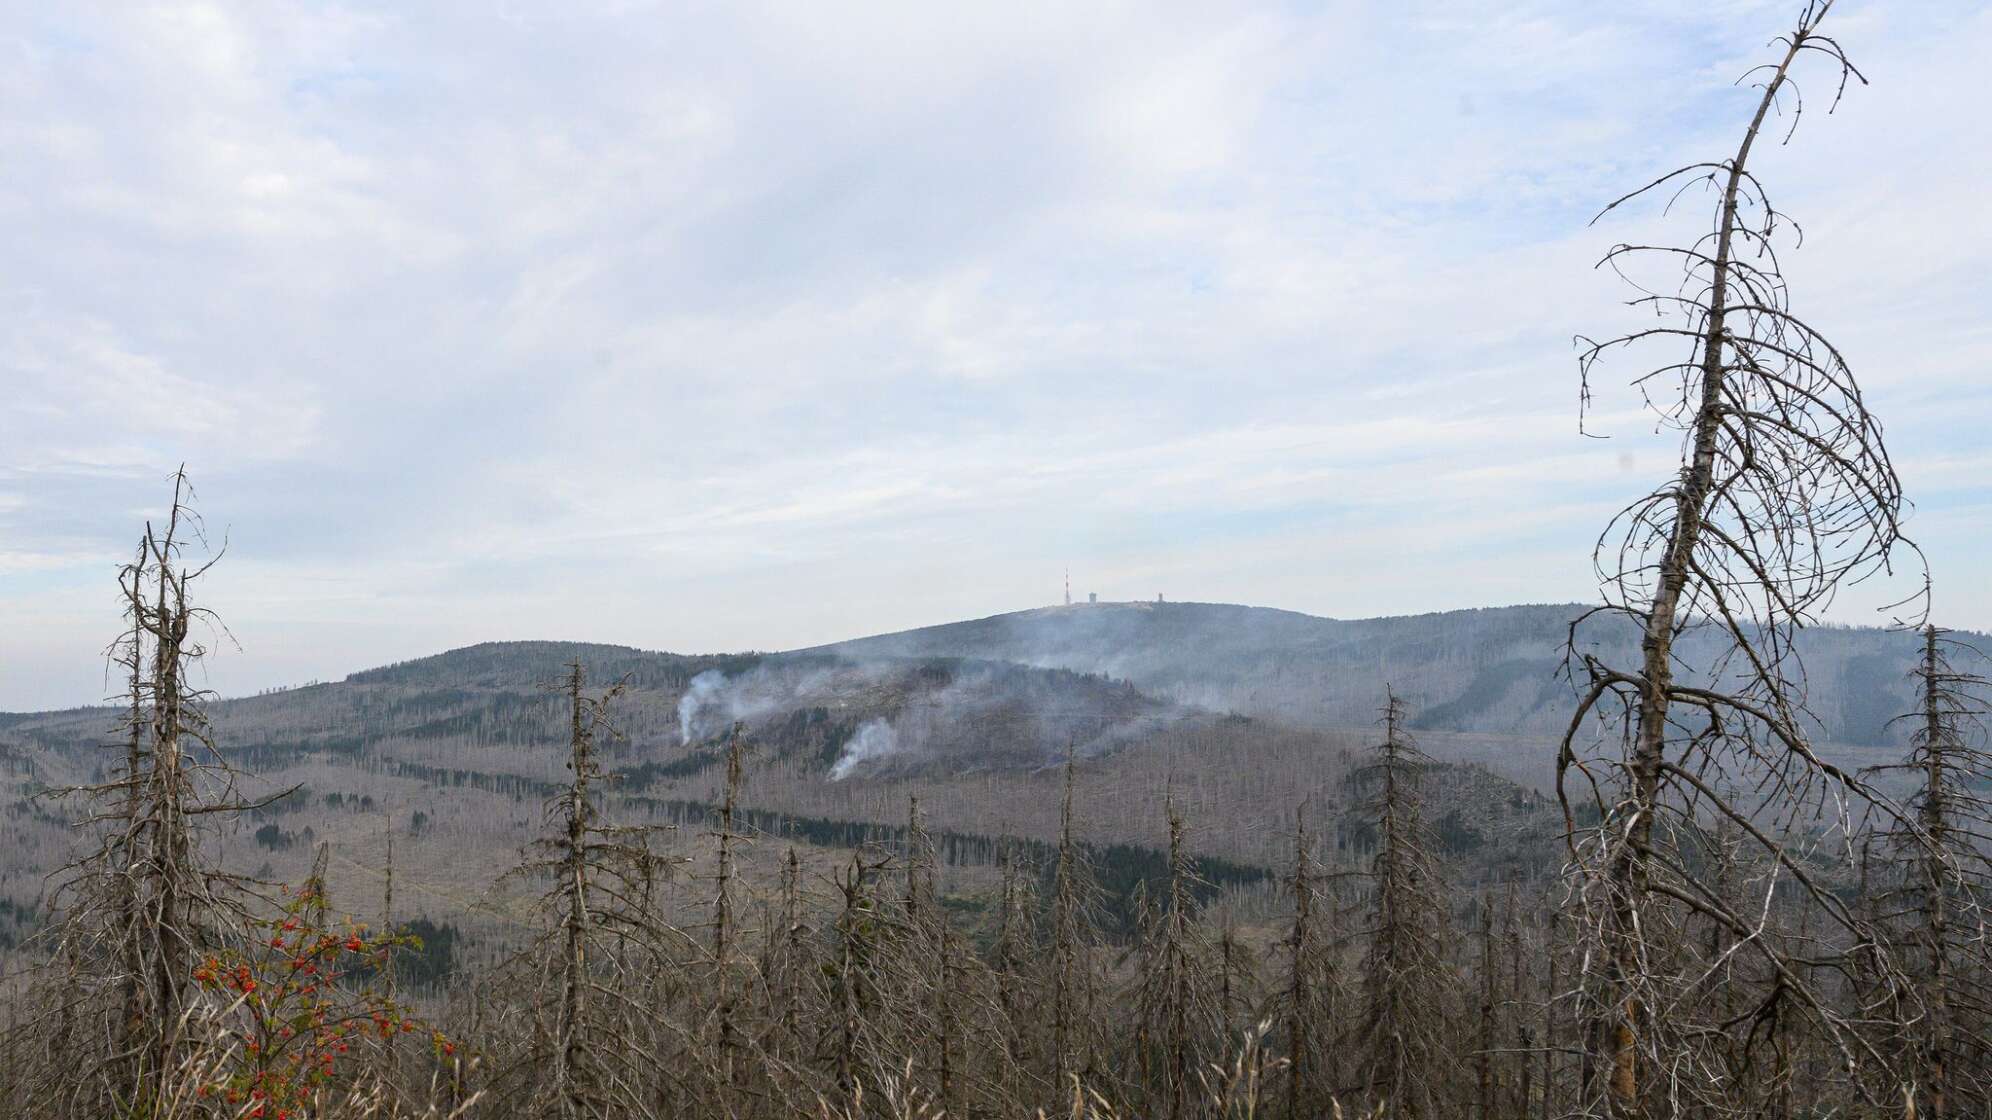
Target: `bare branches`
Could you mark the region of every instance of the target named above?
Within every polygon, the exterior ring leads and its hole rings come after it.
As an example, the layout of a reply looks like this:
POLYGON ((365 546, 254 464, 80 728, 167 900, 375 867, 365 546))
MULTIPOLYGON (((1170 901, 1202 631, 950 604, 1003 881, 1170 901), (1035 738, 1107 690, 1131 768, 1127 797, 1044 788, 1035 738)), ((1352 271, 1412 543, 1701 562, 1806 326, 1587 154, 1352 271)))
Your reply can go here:
POLYGON ((552 987, 551 1000, 532 1002, 538 1023, 529 1046, 504 1064, 495 1099, 523 1106, 530 1115, 561 1119, 659 1116, 661 1084, 670 1084, 657 1069, 655 1023, 633 1000, 647 987, 644 978, 669 967, 680 935, 651 909, 652 886, 667 864, 651 847, 652 828, 610 825, 603 816, 599 786, 607 780, 597 751, 618 736, 607 712, 624 687, 621 682, 596 695, 587 692, 584 668, 577 662, 569 666, 563 690, 569 707, 570 782, 547 806, 551 834, 537 843, 549 858, 530 862, 521 870, 550 869, 555 882, 538 904, 547 928, 511 966, 535 989, 541 977, 552 987))
POLYGON ((1127 957, 1133 968, 1132 1010, 1133 1014, 1132 1064, 1151 1100, 1149 1115, 1181 1120, 1196 1108, 1194 1075, 1212 1059, 1201 1050, 1206 1040, 1223 1036, 1224 1013, 1216 987, 1220 968, 1206 930, 1199 922, 1194 890, 1203 883, 1185 846, 1185 827, 1181 812, 1172 799, 1167 806, 1169 845, 1168 879, 1159 899, 1147 896, 1144 883, 1139 934, 1127 957))
POLYGON ((1870 799, 1859 780, 1822 763, 1807 744, 1804 676, 1793 639, 1847 585, 1890 570, 1899 551, 1915 551, 1900 530, 1907 504, 1873 417, 1842 353, 1791 309, 1774 242, 1786 221, 1748 166, 1753 146, 1784 92, 1794 92, 1792 67, 1807 52, 1831 58, 1843 84, 1859 75, 1837 43, 1816 32, 1832 1, 1807 4, 1775 60, 1745 75, 1764 91, 1732 158, 1682 167, 1611 203, 1606 213, 1667 186, 1705 186, 1717 196, 1709 229, 1685 246, 1618 244, 1600 262, 1640 291, 1631 304, 1660 322, 1604 341, 1579 339, 1580 385, 1588 408, 1594 372, 1610 356, 1658 351, 1654 363, 1632 383, 1662 424, 1683 433, 1680 473, 1618 514, 1601 536, 1595 556, 1607 608, 1596 623, 1628 618, 1639 627, 1641 661, 1637 671, 1581 661, 1582 701, 1559 751, 1558 787, 1569 813, 1568 782, 1579 773, 1591 785, 1600 820, 1581 845, 1569 815, 1573 874, 1587 918, 1587 1107, 1619 1118, 1724 1109, 1739 1098, 1715 1072, 1720 1049, 1754 1046, 1754 1028, 1690 1014, 1679 984, 1706 971, 1683 934, 1677 910, 1718 916, 1759 953, 1776 977, 1777 1006, 1802 1006, 1848 1058, 1878 1055, 1859 1014, 1843 1012, 1784 956, 1783 943, 1702 893, 1679 853, 1704 848, 1704 820, 1734 822, 1765 854, 1762 914, 1772 915, 1783 884, 1801 890, 1800 910, 1827 918, 1838 932, 1832 951, 1867 958, 1874 974, 1895 982, 1872 933, 1807 863, 1836 834, 1850 859, 1854 805, 1870 799), (1622 759, 1583 758, 1578 735, 1589 720, 1621 713, 1622 759), (1693 680, 1678 680, 1677 641, 1690 630, 1708 630, 1716 653, 1693 680), (1758 803, 1739 807, 1734 798, 1751 788, 1758 803))
POLYGON ((1436 842, 1424 822, 1418 784, 1431 762, 1405 730, 1406 708, 1394 693, 1388 693, 1382 716, 1383 738, 1373 750, 1370 762, 1353 777, 1370 791, 1364 812, 1376 825, 1376 846, 1371 865, 1363 970, 1364 1006, 1358 1037, 1365 1040, 1360 1082, 1372 1101, 1390 1116, 1436 1120, 1464 1105, 1460 1072, 1448 1067, 1449 1032, 1461 1009, 1457 978, 1450 961, 1445 881, 1435 855, 1436 842))
POLYGON ((128 682, 121 725, 122 763, 110 782, 61 792, 86 806, 85 826, 98 831, 97 849, 63 871, 50 897, 60 919, 50 930, 52 957, 66 966, 45 997, 67 1001, 62 1015, 89 1038, 64 1068, 47 1070, 49 1099, 87 1111, 145 1098, 158 1079, 187 1060, 192 961, 227 940, 244 922, 243 882, 214 868, 203 851, 204 818, 237 813, 282 798, 283 792, 251 803, 234 794, 237 777, 216 748, 204 706, 209 694, 189 682, 207 651, 194 635, 195 622, 219 623, 193 598, 197 583, 219 557, 219 552, 196 566, 185 561, 189 541, 205 540, 184 469, 173 476, 174 496, 162 529, 148 524, 131 563, 118 574, 126 628, 110 652, 128 682))
POLYGON ((1972 1116, 1992 1104, 1992 1044, 1985 1041, 1992 1026, 1992 944, 1988 944, 1988 910, 1992 908, 1992 857, 1984 842, 1992 833, 1992 799, 1985 791, 1992 764, 1985 737, 1988 686, 1984 677, 1959 667, 1961 659, 1982 660, 1983 654, 1932 624, 1922 630, 1922 655, 1912 673, 1920 709, 1897 719, 1911 728, 1908 755, 1902 763, 1877 769, 1876 776, 1906 778, 1916 783, 1907 804, 1910 816, 1883 816, 1873 839, 1897 860, 1881 868, 1874 901, 1885 922, 1899 935, 1912 979, 1908 1045, 1917 1074, 1909 1092, 1922 1117, 1972 1116))

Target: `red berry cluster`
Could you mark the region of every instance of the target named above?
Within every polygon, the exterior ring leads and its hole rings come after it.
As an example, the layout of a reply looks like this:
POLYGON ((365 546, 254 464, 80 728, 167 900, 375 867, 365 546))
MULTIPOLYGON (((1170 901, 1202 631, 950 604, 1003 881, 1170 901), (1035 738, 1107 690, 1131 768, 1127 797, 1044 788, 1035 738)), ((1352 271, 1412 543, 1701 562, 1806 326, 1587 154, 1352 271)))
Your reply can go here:
MULTIPOLYGON (((208 956, 191 974, 198 988, 215 996, 231 1044, 214 1077, 200 1091, 203 1097, 224 1101, 252 1120, 306 1120, 321 1088, 337 1077, 342 1064, 355 1058, 355 1046, 380 1046, 397 1035, 414 1032, 421 1024, 369 981, 390 967, 395 950, 420 947, 417 938, 387 934, 369 936, 365 926, 343 919, 335 932, 322 917, 322 896, 310 888, 291 895, 278 917, 258 922, 258 933, 243 950, 208 956)), ((432 1030, 432 1047, 439 1056, 454 1055, 456 1044, 432 1030)))

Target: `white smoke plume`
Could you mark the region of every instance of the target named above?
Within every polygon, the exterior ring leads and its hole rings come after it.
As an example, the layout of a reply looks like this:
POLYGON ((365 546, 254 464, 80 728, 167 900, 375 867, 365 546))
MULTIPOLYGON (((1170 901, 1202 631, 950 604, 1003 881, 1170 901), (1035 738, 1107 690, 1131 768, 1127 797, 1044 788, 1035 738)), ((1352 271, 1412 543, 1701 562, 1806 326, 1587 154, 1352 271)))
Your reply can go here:
POLYGON ((702 710, 708 706, 727 681, 725 675, 716 669, 700 673, 691 680, 677 707, 681 744, 690 745, 694 740, 694 732, 703 725, 702 710))
MULTIPOLYGON (((736 721, 749 721, 810 702, 823 702, 823 693, 836 680, 833 672, 820 667, 797 670, 764 664, 733 678, 716 669, 700 673, 690 681, 677 706, 681 744, 688 746, 707 741, 726 732, 736 721)), ((847 675, 859 672, 852 667, 842 670, 847 675)))
POLYGON ((970 662, 850 661, 815 658, 766 660, 735 676, 711 669, 692 678, 677 705, 679 738, 686 748, 712 743, 738 721, 751 725, 802 708, 821 708, 833 724, 857 725, 829 769, 828 778, 839 780, 866 772, 870 763, 891 756, 897 763, 941 763, 955 770, 1050 764, 1072 749, 1085 757, 1114 750, 1158 731, 1185 713, 1136 693, 1130 686, 1060 671, 1031 670, 1020 666, 970 662))
POLYGON ((883 719, 873 719, 861 725, 844 747, 838 759, 829 772, 830 780, 837 781, 846 777, 860 764, 898 752, 898 740, 892 726, 883 719))

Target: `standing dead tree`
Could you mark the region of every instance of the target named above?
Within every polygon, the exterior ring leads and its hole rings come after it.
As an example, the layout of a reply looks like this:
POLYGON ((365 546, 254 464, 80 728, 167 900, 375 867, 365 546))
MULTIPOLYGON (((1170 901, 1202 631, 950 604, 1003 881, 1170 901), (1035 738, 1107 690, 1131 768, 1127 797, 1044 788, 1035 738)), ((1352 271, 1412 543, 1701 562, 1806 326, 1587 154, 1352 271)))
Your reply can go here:
POLYGON ((710 1072, 716 1091, 724 1097, 732 1094, 743 1070, 739 1069, 741 1045, 736 970, 737 941, 735 846, 748 838, 736 831, 739 795, 745 779, 743 726, 735 722, 727 742, 723 796, 715 828, 711 834, 715 847, 710 951, 712 979, 707 988, 711 1003, 706 1025, 709 1045, 704 1048, 713 1067, 710 1072))
POLYGON ((1000 879, 998 901, 998 925, 991 951, 991 969, 996 987, 997 1006, 1004 1030, 1003 1041, 1006 1062, 1027 1069, 1038 1048, 1034 1043, 1033 1002, 1030 997, 1030 961, 1037 945, 1036 891, 1013 843, 1005 843, 1000 851, 1000 879))
POLYGON ((1054 1108, 1062 1095, 1090 1088, 1102 1076, 1097 1061, 1099 1044, 1095 1003, 1099 985, 1096 953, 1100 945, 1100 891, 1088 853, 1075 835, 1074 803, 1077 779, 1076 758, 1069 753, 1064 768, 1060 831, 1051 884, 1048 972, 1044 986, 1049 989, 1050 1035, 1047 1064, 1054 1108))
POLYGON ((1335 923, 1331 897, 1322 890, 1323 873, 1310 848, 1304 808, 1296 813, 1292 872, 1287 883, 1292 905, 1291 923, 1283 944, 1286 971, 1277 996, 1276 1018, 1282 1023, 1288 1064, 1285 1091, 1286 1115, 1293 1118, 1321 1115, 1328 1108, 1336 1078, 1334 1027, 1340 1008, 1341 980, 1335 954, 1335 923), (1325 912, 1319 907, 1325 897, 1332 907, 1325 912))
POLYGON ((552 874, 554 883, 537 904, 547 920, 544 931, 512 965, 529 989, 523 1002, 535 1020, 529 1043, 500 1072, 494 1100, 510 1113, 552 1118, 654 1117, 682 1086, 680 1073, 659 1063, 667 1039, 644 1035, 669 1030, 650 1009, 633 1002, 648 988, 648 971, 671 968, 682 936, 650 908, 650 887, 664 860, 651 846, 655 826, 615 826, 604 818, 600 787, 606 780, 597 749, 615 734, 607 708, 623 689, 620 683, 595 696, 587 692, 584 668, 572 663, 563 686, 569 709, 571 782, 548 805, 549 835, 535 843, 543 858, 527 861, 512 874, 552 874))
POLYGON ((237 794, 238 775, 217 749, 205 709, 210 694, 192 681, 207 652, 195 629, 220 629, 214 614, 195 604, 194 589, 225 548, 196 566, 187 561, 189 545, 206 541, 192 486, 183 470, 175 473, 172 504, 162 525, 148 523, 134 561, 119 574, 127 628, 111 652, 129 682, 121 731, 122 765, 107 783, 59 792, 90 805, 84 824, 100 836, 96 849, 64 870, 51 894, 49 948, 64 972, 45 985, 43 1017, 62 1021, 62 1046, 50 1049, 39 1098, 46 1115, 144 1109, 184 1077, 183 1067, 200 1041, 202 1009, 193 997, 194 960, 237 939, 245 925, 248 881, 221 872, 202 850, 209 823, 274 802, 291 789, 251 802, 237 794))
POLYGON ((892 1014, 900 1020, 908 1087, 922 1089, 924 1097, 951 1115, 960 1113, 959 1092, 962 1071, 960 970, 951 928, 941 904, 936 851, 917 798, 909 796, 902 862, 903 886, 897 935, 886 941, 881 970, 894 997, 892 1014))
POLYGON ((766 962, 762 971, 762 1033, 757 1047, 769 1057, 770 1064, 785 1070, 800 1066, 808 1048, 804 1024, 815 995, 812 976, 818 969, 815 932, 806 922, 801 861, 793 845, 787 848, 781 867, 777 909, 767 934, 766 962))
POLYGON ((1987 710, 1985 679, 1956 666, 1961 656, 1982 656, 1946 631, 1930 624, 1922 631, 1922 657, 1913 672, 1920 709, 1897 720, 1912 726, 1908 758, 1881 771, 1909 776, 1917 785, 1908 803, 1909 819, 1886 819, 1876 838, 1898 858, 1875 903, 1882 921, 1897 933, 1911 975, 1914 1006, 1907 1015, 1915 1068, 1913 1103, 1920 1120, 1983 1116, 1992 1105, 1992 955, 1992 930, 1988 929, 1988 907, 1992 907, 1992 801, 1984 791, 1992 769, 1982 719, 1987 710))
POLYGON ((1734 1101, 1710 1049, 1751 1045, 1750 1019, 1720 1023, 1687 996, 1708 968, 1683 934, 1686 914, 1727 925, 1741 951, 1757 955, 1778 978, 1768 997, 1794 1004, 1839 1051, 1846 1067, 1874 1069, 1879 1053, 1861 1037, 1861 1013, 1843 1014, 1762 935, 1769 907, 1741 908, 1713 895, 1681 862, 1709 820, 1726 817, 1769 857, 1759 887, 1765 899, 1780 886, 1807 894, 1852 955, 1876 953, 1875 938, 1792 845, 1845 839, 1851 805, 1866 796, 1855 777, 1821 760, 1808 744, 1795 636, 1847 582, 1890 569, 1905 503, 1874 419, 1840 351, 1790 309, 1776 243, 1785 225, 1749 163, 1772 110, 1803 111, 1792 70, 1808 56, 1829 62, 1839 90, 1861 77, 1835 40, 1818 30, 1833 0, 1812 0, 1777 41, 1777 59, 1749 72, 1762 91, 1733 157, 1683 167, 1612 203, 1607 212, 1661 190, 1706 186, 1716 197, 1711 227, 1683 244, 1617 244, 1602 261, 1641 292, 1630 303, 1658 321, 1605 342, 1579 339, 1583 405, 1588 409, 1595 370, 1609 354, 1655 352, 1654 363, 1633 382, 1662 425, 1681 432, 1684 458, 1678 473, 1613 519, 1595 553, 1606 602, 1571 625, 1570 666, 1582 696, 1559 751, 1558 780, 1583 924, 1584 1112, 1622 1117, 1721 1113, 1734 1101), (1640 639, 1637 667, 1615 668, 1583 649, 1595 634, 1629 623, 1640 639), (1617 721, 1623 749, 1582 739, 1593 717, 1617 721), (1580 834, 1570 803, 1583 786, 1600 821, 1580 834), (1694 630, 1709 660, 1682 673, 1683 636, 1694 630), (1838 808, 1837 821, 1808 822, 1825 804, 1838 808))
POLYGON ((1198 889, 1207 887, 1187 849, 1183 816, 1172 796, 1167 805, 1169 843, 1167 877, 1160 898, 1150 898, 1145 881, 1138 887, 1139 933, 1128 955, 1133 965, 1133 1066, 1141 1075, 1141 1088, 1151 1102, 1143 1114, 1178 1120, 1197 1111, 1198 1074, 1216 1057, 1211 1044, 1225 1040, 1223 1002, 1218 987, 1223 968, 1201 920, 1198 889))
POLYGON ((880 878, 894 866, 890 856, 860 848, 854 850, 848 866, 832 880, 840 902, 833 930, 834 943, 821 970, 828 1027, 820 1050, 827 1058, 838 1096, 837 1105, 856 1112, 869 1088, 875 1097, 883 1099, 886 1080, 903 1071, 888 1004, 892 996, 886 970, 891 963, 890 945, 904 934, 897 916, 879 899, 880 878))
POLYGON ((1374 1106, 1401 1120, 1434 1120, 1459 1113, 1466 1096, 1456 1090, 1460 1072, 1452 1067, 1449 1035, 1463 1007, 1448 945, 1450 928, 1444 880, 1434 853, 1438 844, 1423 821, 1418 786, 1421 774, 1432 763, 1404 731, 1405 707, 1399 697, 1389 693, 1382 717, 1384 736, 1369 762, 1351 777, 1370 792, 1364 811, 1374 822, 1376 847, 1371 865, 1363 978, 1361 1085, 1374 1106))

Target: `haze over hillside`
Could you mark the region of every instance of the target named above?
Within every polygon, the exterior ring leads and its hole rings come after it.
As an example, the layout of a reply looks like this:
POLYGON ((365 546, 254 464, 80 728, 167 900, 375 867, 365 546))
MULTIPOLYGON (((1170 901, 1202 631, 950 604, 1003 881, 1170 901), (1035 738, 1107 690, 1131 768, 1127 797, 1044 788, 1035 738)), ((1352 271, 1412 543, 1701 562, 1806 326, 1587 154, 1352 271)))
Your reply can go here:
MULTIPOLYGON (((338 685, 316 685, 226 702, 217 712, 217 724, 240 746, 260 739, 276 712, 296 745, 403 734, 421 740, 476 727, 517 736, 501 729, 575 657, 599 680, 630 679, 631 732, 651 754, 696 747, 739 719, 780 738, 815 718, 815 746, 827 767, 938 765, 946 771, 1044 763, 1072 747, 1091 755, 1125 744, 1169 722, 1233 713, 1303 728, 1368 729, 1387 686, 1406 700, 1419 730, 1540 740, 1566 725, 1573 691, 1561 672, 1569 621, 1585 608, 1574 605, 1529 605, 1348 621, 1239 604, 1156 602, 1087 603, 1025 610, 780 653, 685 655, 581 643, 498 641, 352 674, 338 685), (404 726, 388 696, 418 694, 425 719, 404 726)), ((1872 747, 1892 741, 1888 722, 1912 704, 1906 673, 1915 658, 1915 636, 1873 628, 1823 627, 1802 631, 1799 646, 1820 741, 1872 747)), ((70 713, 0 713, 0 741, 85 742, 101 734, 92 708, 70 713)), ((1593 627, 1586 651, 1628 657, 1635 636, 1593 627)), ((1693 633, 1682 646, 1689 671, 1696 667, 1693 633)))
MULTIPOLYGON (((398 834, 404 874, 427 908, 495 936, 512 919, 474 886, 500 875, 566 774, 566 709, 554 686, 567 663, 581 661, 594 684, 624 683, 612 713, 619 735, 607 747, 617 819, 678 825, 695 838, 720 795, 725 741, 737 723, 750 747, 744 805, 756 831, 818 846, 845 847, 904 823, 908 796, 917 796, 933 826, 974 845, 1002 835, 1043 842, 1057 829, 1057 765, 1072 751, 1085 765, 1088 838, 1155 851, 1167 798, 1195 813, 1198 851, 1248 879, 1278 865, 1294 809, 1308 803, 1325 823, 1349 805, 1350 754, 1374 737, 1353 697, 1365 685, 1346 678, 1356 732, 1292 726, 1147 689, 1127 675, 1022 662, 1028 626, 984 647, 953 635, 959 654, 823 649, 768 654, 682 655, 595 644, 533 641, 489 643, 354 673, 344 679, 212 704, 213 740, 257 795, 298 788, 219 841, 231 865, 295 878, 316 843, 331 843, 338 890, 376 891, 384 835, 398 834)), ((72 829, 31 799, 38 790, 103 780, 119 711, 89 708, 0 716, 0 765, 17 795, 0 829, 0 896, 27 906, 67 850, 72 829)), ((1544 798, 1485 768, 1443 765, 1432 786, 1433 814, 1463 859, 1542 860, 1554 831, 1544 798), (1529 837, 1526 844, 1489 844, 1495 831, 1529 837)), ((1427 743, 1443 763, 1509 761, 1515 742, 1431 732, 1427 743)), ((1226 653, 1241 665, 1291 661, 1294 636, 1263 628, 1237 636, 1226 653)), ((1196 629, 1233 617, 1277 616, 1317 624, 1303 615, 1186 605, 1163 614, 1196 629)), ((1128 631, 1124 660, 1160 666, 1172 658, 1153 632, 1128 631)), ((1102 620, 1119 612, 1102 607, 1084 618, 1102 620)), ((1534 742, 1519 754, 1548 757, 1534 742)))
MULTIPOLYGON (((907 793, 917 791, 939 826, 984 834, 1048 835, 1055 822, 1041 776, 1074 751, 1120 792, 1113 808, 1090 817, 1103 840, 1153 843, 1158 801, 1172 787, 1198 804, 1204 851, 1273 866, 1279 857, 1265 846, 1303 800, 1333 811, 1349 751, 1370 743, 1386 685, 1405 698, 1422 743, 1441 764, 1485 768, 1435 806, 1440 818, 1466 804, 1523 805, 1549 791, 1556 735, 1567 722, 1573 692, 1557 674, 1571 606, 1528 606, 1349 621, 1230 604, 1100 603, 1022 611, 785 653, 688 655, 562 642, 493 642, 212 707, 216 743, 239 767, 262 776, 272 791, 294 782, 306 789, 279 809, 284 834, 369 842, 382 814, 406 828, 420 811, 429 831, 504 851, 533 830, 539 802, 565 776, 565 715, 551 687, 569 661, 581 660, 595 683, 627 682, 616 707, 618 792, 642 813, 693 818, 716 797, 724 737, 739 722, 753 748, 748 798, 759 810, 869 826, 903 820, 907 793)), ((93 709, 0 715, 0 765, 17 792, 12 865, 0 868, 0 893, 26 897, 66 843, 66 827, 25 800, 36 790, 101 779, 118 712, 93 709)), ((1887 720, 1911 706, 1903 674, 1914 659, 1913 637, 1874 629, 1813 629, 1801 639, 1823 751, 1857 767, 1889 758, 1887 720)))
MULTIPOLYGON (((1239 605, 1138 601, 1047 607, 836 643, 820 649, 855 657, 972 657, 1112 676, 1179 703, 1268 718, 1308 727, 1369 727, 1387 684, 1408 700, 1416 728, 1537 737, 1561 732, 1573 703, 1572 686, 1560 676, 1570 621, 1587 608, 1573 604, 1529 605, 1355 620, 1330 619, 1289 611, 1239 605)), ((1888 721, 1913 705, 1907 674, 1917 654, 1915 635, 1876 628, 1819 627, 1802 632, 1799 647, 1823 740, 1870 746, 1889 741, 1888 721)), ((1605 650, 1594 625, 1586 652, 1615 653, 1624 664, 1636 641, 1628 630, 1607 636, 1614 649, 1605 650)), ((1691 670, 1702 647, 1692 634, 1682 647, 1691 670)))
MULTIPOLYGON (((1349 752, 1369 745, 1386 685, 1407 699, 1421 741, 1449 774, 1431 790, 1432 809, 1469 867, 1494 859, 1549 860, 1556 827, 1547 803, 1555 734, 1567 721, 1572 692, 1557 672, 1572 606, 1524 606, 1350 621, 1240 605, 1136 602, 1034 609, 776 654, 684 655, 586 643, 493 642, 351 674, 345 679, 214 704, 215 743, 265 791, 302 787, 223 843, 235 865, 297 875, 312 841, 330 841, 351 885, 370 891, 384 829, 401 835, 411 890, 423 891, 433 912, 505 926, 472 886, 500 873, 565 774, 565 711, 551 687, 569 662, 581 660, 594 683, 626 682, 614 716, 624 736, 611 748, 619 815, 699 829, 719 794, 724 739, 738 722, 752 746, 746 799, 762 829, 835 847, 903 823, 907 796, 918 796, 936 826, 967 836, 1050 837, 1056 826, 1056 765, 1070 749, 1085 760, 1091 785, 1087 829, 1097 842, 1155 846, 1165 796, 1192 807, 1200 851, 1251 867, 1274 868, 1292 811, 1306 803, 1330 820, 1348 809, 1349 752)), ((0 715, 0 766, 16 794, 0 840, 0 896, 25 907, 69 848, 71 827, 30 799, 36 790, 102 779, 118 712, 91 709, 0 715)), ((1906 709, 1913 638, 1882 630, 1818 629, 1803 636, 1812 699, 1832 754, 1859 765, 1883 759, 1886 719, 1906 709)))

